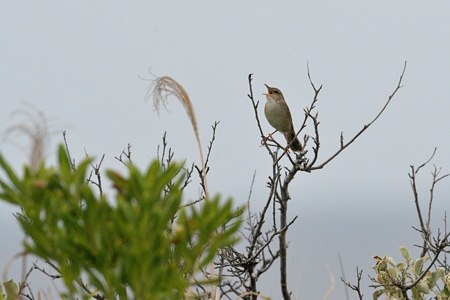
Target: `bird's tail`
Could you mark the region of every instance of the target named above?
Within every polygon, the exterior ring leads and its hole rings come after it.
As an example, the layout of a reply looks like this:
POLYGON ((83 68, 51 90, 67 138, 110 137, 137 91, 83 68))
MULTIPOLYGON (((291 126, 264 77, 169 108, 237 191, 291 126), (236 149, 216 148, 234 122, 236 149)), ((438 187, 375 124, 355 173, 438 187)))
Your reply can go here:
POLYGON ((288 144, 290 144, 290 147, 292 151, 299 151, 299 152, 303 151, 303 148, 299 140, 296 136, 294 131, 290 131, 292 132, 285 133, 285 137, 288 144), (292 144, 291 142, 292 140, 292 144))

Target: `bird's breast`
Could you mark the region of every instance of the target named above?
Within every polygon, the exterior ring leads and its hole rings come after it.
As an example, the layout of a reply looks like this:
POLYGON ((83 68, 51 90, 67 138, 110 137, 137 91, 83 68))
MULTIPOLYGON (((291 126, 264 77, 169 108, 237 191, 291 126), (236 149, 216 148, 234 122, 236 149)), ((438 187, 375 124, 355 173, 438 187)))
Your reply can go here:
POLYGON ((291 125, 291 117, 289 109, 285 103, 279 103, 273 100, 268 100, 265 105, 264 111, 267 119, 271 126, 281 132, 289 132, 291 125))

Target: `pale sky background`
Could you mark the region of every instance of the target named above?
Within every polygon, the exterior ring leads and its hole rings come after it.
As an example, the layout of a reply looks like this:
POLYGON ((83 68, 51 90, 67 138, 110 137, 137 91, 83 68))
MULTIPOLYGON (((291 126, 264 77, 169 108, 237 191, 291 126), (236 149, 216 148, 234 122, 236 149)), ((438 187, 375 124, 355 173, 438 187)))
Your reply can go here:
MULTIPOLYGON (((148 69, 158 75, 169 75, 183 85, 194 104, 203 145, 206 150, 213 122, 220 121, 210 163, 209 183, 211 192, 233 197, 239 205, 246 202, 254 171, 257 175, 251 201, 253 209, 260 208, 267 196, 266 181, 271 169, 271 161, 260 141, 251 104, 248 98, 247 74, 254 73, 254 93, 260 102, 260 114, 266 133, 272 130, 263 115, 265 84, 281 88, 291 109, 296 127, 302 122, 303 108, 310 103, 313 93, 307 78, 306 65, 308 61, 314 83, 323 87, 318 104, 322 144, 321 162, 339 147, 340 131, 348 140, 376 115, 396 86, 406 59, 408 64, 402 88, 379 120, 351 146, 324 169, 310 174, 298 174, 291 185, 290 214, 300 216, 289 232, 289 282, 296 299, 322 299, 330 285, 328 265, 335 280, 335 288, 329 299, 345 299, 337 252, 341 253, 347 279, 355 282, 355 270, 357 266, 364 270, 363 281, 365 299, 371 299, 373 290, 368 287, 374 255, 390 255, 400 261, 399 246, 406 245, 414 256, 420 251, 412 245, 420 241, 420 236, 410 227, 418 224, 407 174, 412 164, 417 165, 428 159, 434 148, 438 148, 433 163, 450 173, 450 117, 450 2, 446 1, 221 1, 141 1, 137 2, 109 1, 44 2, 2 1, 0 5, 0 132, 23 119, 12 115, 13 111, 25 108, 21 101, 30 102, 46 113, 57 129, 66 129, 72 156, 80 162, 85 152, 98 157, 105 153, 104 168, 122 168, 114 158, 131 142, 133 162, 144 168, 156 154, 156 150, 165 130, 176 159, 199 163, 197 148, 191 127, 181 105, 174 99, 170 99, 169 112, 162 111, 159 117, 145 98, 147 83, 137 76, 149 78, 148 69)), ((0 267, 4 267, 9 259, 21 249, 22 234, 12 214, 18 209, 0 202, 0 267)), ((436 192, 434 228, 442 223, 443 211, 448 208, 450 186, 448 180, 439 185, 436 192)), ((262 294, 280 299, 278 271, 277 267, 262 279, 260 287, 262 294)), ((27 160, 27 155, 3 140, 0 150, 18 171, 27 160)), ((419 181, 424 205, 431 180, 431 164, 422 173, 419 181)), ((48 163, 53 163, 56 144, 63 140, 61 134, 53 136, 48 163)), ((186 200, 197 198, 199 187, 193 184, 186 195, 186 200)), ((19 276, 20 263, 15 262, 8 275, 19 276)), ((356 294, 350 292, 350 299, 356 299, 356 294)), ((310 125, 304 133, 312 133, 310 125)), ((275 138, 284 142, 279 133, 275 138)))

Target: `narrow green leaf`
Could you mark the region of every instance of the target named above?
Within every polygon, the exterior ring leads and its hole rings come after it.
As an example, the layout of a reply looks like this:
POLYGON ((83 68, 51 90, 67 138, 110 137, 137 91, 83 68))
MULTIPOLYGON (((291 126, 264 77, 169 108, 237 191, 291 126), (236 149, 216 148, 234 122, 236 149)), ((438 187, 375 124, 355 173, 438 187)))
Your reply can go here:
POLYGON ((5 172, 10 181, 11 181, 16 188, 20 189, 21 187, 21 183, 19 179, 11 167, 10 167, 1 154, 0 155, 0 165, 1 167, 5 172))
POLYGON ((69 158, 65 149, 63 145, 61 143, 58 148, 58 157, 60 169, 64 177, 69 177, 72 170, 71 169, 71 164, 69 158))
POLYGON ((0 180, 0 186, 2 191, 0 193, 0 199, 2 199, 12 204, 19 204, 19 199, 16 193, 9 185, 4 182, 0 180))

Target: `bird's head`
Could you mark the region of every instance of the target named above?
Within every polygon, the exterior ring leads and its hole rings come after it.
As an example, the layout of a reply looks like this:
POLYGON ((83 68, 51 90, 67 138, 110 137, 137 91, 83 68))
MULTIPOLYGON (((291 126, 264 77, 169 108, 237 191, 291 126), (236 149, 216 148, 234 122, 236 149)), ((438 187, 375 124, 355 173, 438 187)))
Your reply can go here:
POLYGON ((283 101, 284 99, 282 92, 277 88, 273 87, 269 87, 266 83, 265 85, 268 91, 267 94, 265 94, 268 100, 270 99, 272 100, 279 101, 283 101))

